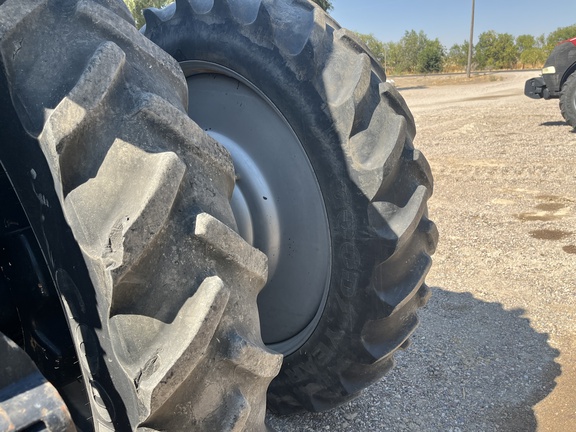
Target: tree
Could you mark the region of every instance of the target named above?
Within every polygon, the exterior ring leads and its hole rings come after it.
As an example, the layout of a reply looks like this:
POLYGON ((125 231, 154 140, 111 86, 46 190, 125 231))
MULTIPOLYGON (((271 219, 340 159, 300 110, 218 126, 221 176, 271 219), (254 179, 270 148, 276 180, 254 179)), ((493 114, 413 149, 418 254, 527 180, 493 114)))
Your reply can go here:
POLYGON ((493 67, 493 47, 496 41, 497 35, 495 31, 488 31, 480 34, 478 43, 475 45, 474 54, 474 58, 479 68, 483 69, 489 67, 493 67))
POLYGON ((570 26, 557 28, 556 30, 550 33, 546 39, 545 52, 546 50, 546 56, 548 56, 557 44, 561 41, 576 37, 576 24, 570 26))
POLYGON ((329 11, 333 9, 333 6, 330 0, 311 0, 313 1, 326 11, 329 11))
POLYGON ((405 62, 403 61, 404 55, 402 47, 400 43, 390 42, 385 44, 387 51, 387 69, 390 75, 397 75, 403 73, 402 66, 405 62))
POLYGON ((464 70, 467 65, 468 49, 469 41, 465 41, 461 44, 455 44, 449 49, 445 59, 445 65, 447 69, 455 71, 458 70, 464 70))
POLYGON ((546 52, 541 48, 530 48, 525 50, 521 52, 520 57, 520 61, 522 64, 522 69, 526 66, 535 67, 539 68, 543 66, 547 58, 546 52))
POLYGON ((386 67, 387 59, 387 49, 386 45, 372 34, 368 34, 356 33, 357 37, 366 45, 376 60, 384 67, 386 67))
POLYGON ((546 45, 546 36, 543 34, 539 35, 541 36, 536 37, 536 43, 538 48, 544 49, 546 45))
POLYGON ((516 38, 516 45, 520 54, 524 51, 530 49, 535 48, 536 46, 536 39, 535 37, 531 35, 525 34, 526 35, 521 35, 516 38))
POLYGON ((152 7, 159 8, 164 7, 173 1, 167 0, 124 0, 131 13, 135 20, 136 24, 138 28, 142 27, 145 23, 142 11, 147 8, 152 7))
POLYGON ((437 72, 442 70, 445 56, 444 48, 438 39, 430 40, 423 31, 417 32, 412 30, 405 32, 404 36, 396 46, 391 46, 389 50, 389 55, 390 63, 393 63, 397 73, 401 73, 405 72, 412 73, 422 73, 437 72))
POLYGON ((403 56, 400 60, 399 66, 400 72, 406 72, 413 73, 418 70, 418 57, 420 52, 424 49, 427 38, 423 31, 417 32, 413 30, 409 31, 406 31, 404 35, 400 41, 400 45, 403 56))
POLYGON ((438 39, 432 40, 425 39, 423 43, 423 46, 418 53, 417 67, 417 71, 421 73, 427 73, 440 72, 443 70, 445 55, 444 48, 438 39))
POLYGON ((500 69, 513 69, 517 65, 519 56, 518 49, 516 45, 514 36, 508 33, 499 33, 497 39, 495 48, 496 60, 495 58, 496 67, 500 69))
POLYGON ((545 61, 547 57, 543 49, 543 42, 544 37, 537 38, 531 35, 521 35, 516 38, 516 44, 519 54, 519 59, 523 69, 527 66, 536 67, 541 67, 545 61))
POLYGON ((515 43, 514 37, 510 34, 506 33, 497 33, 492 30, 480 34, 478 43, 475 48, 475 60, 480 68, 499 69, 513 68, 516 64, 518 60, 518 49, 515 43))

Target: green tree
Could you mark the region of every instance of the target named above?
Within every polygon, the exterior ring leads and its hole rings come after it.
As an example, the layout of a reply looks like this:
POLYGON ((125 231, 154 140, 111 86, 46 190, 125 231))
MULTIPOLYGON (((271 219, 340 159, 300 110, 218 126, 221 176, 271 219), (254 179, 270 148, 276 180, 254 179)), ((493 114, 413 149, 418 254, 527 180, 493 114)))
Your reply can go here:
POLYGON ((420 73, 437 72, 442 70, 445 56, 444 48, 441 44, 438 39, 430 40, 423 31, 417 32, 413 30, 406 32, 396 47, 392 45, 388 51, 391 62, 394 66, 397 73, 402 73, 406 72, 411 73, 420 73))
POLYGON ((507 69, 515 67, 519 57, 518 50, 513 35, 506 33, 497 33, 492 30, 483 33, 479 35, 479 40, 475 47, 475 60, 478 66, 482 69, 507 69))
POLYGON ((537 48, 537 42, 535 37, 531 35, 525 34, 526 35, 521 35, 516 38, 516 45, 519 55, 519 59, 523 69, 527 64, 534 65, 533 60, 537 59, 539 48, 537 48))
POLYGON ((449 49, 445 59, 445 65, 447 69, 455 71, 458 70, 463 70, 467 67, 468 51, 468 41, 465 41, 461 44, 455 44, 449 49))
POLYGON ((474 59, 480 69, 490 68, 494 66, 494 55, 493 48, 496 42, 497 36, 496 31, 488 31, 480 34, 478 43, 474 46, 474 59))
POLYGON ((406 31, 400 42, 400 46, 402 53, 402 57, 398 65, 400 72, 406 72, 413 73, 418 70, 418 59, 420 51, 424 49, 427 39, 427 38, 423 31, 417 32, 413 30, 409 31, 406 31))
POLYGON ((531 35, 525 34, 526 35, 521 35, 516 38, 516 45, 520 54, 524 51, 536 47, 536 39, 535 37, 531 35))
POLYGON ((550 33, 546 39, 546 44, 544 48, 547 56, 549 55, 556 45, 560 42, 571 38, 576 37, 576 24, 570 26, 557 28, 556 30, 550 33))
POLYGON ((400 43, 389 42, 385 43, 376 38, 373 34, 368 34, 356 33, 357 37, 365 44, 372 54, 375 59, 381 64, 387 74, 392 75, 398 74, 406 72, 406 65, 404 48, 400 43))
POLYGON ((329 11, 333 9, 333 6, 330 0, 311 0, 313 1, 326 11, 329 11))
POLYGON ((385 43, 387 56, 387 70, 388 74, 393 75, 398 75, 404 72, 402 64, 405 64, 404 60, 404 54, 402 46, 399 42, 389 42, 385 43))
POLYGON ((498 35, 496 47, 497 56, 496 61, 496 67, 502 69, 510 69, 515 68, 518 62, 519 56, 518 49, 516 45, 514 36, 508 33, 502 33, 498 35))
POLYGON ((372 34, 368 34, 356 33, 356 35, 368 48, 376 60, 384 67, 386 66, 387 58, 387 49, 386 44, 379 40, 372 34))
POLYGON ((541 68, 544 64, 548 56, 547 55, 544 49, 535 47, 531 48, 525 50, 521 52, 520 57, 520 62, 522 63, 522 67, 528 66, 532 67, 541 68))
POLYGON ((445 52, 444 48, 438 39, 430 40, 426 39, 424 42, 423 47, 418 53, 417 71, 421 73, 428 73, 441 72, 444 66, 445 52))
POLYGON ((169 0, 124 0, 131 13, 135 20, 136 24, 138 28, 142 27, 145 23, 142 11, 147 8, 151 7, 160 8, 165 6, 173 2, 169 0))

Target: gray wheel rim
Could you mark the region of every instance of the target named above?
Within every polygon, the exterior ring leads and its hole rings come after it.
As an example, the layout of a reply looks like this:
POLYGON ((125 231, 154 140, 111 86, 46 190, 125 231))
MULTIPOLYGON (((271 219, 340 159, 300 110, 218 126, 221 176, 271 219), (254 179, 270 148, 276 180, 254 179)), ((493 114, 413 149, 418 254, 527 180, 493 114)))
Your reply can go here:
POLYGON ((320 187, 313 168, 302 144, 280 111, 257 87, 236 72, 219 65, 203 61, 185 61, 181 66, 187 78, 189 93, 189 116, 230 152, 236 169, 237 179, 232 199, 232 207, 241 237, 268 255, 269 265, 268 281, 258 299, 263 340, 269 348, 287 355, 297 350, 312 334, 320 319, 328 294, 331 269, 331 245, 328 219, 320 187))

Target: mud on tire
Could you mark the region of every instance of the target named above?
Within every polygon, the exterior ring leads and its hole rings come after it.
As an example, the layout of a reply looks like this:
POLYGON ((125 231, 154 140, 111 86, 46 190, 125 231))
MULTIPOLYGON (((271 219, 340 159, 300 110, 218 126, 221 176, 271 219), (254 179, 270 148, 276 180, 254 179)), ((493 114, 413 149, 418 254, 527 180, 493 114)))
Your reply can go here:
POLYGON ((76 348, 96 430, 133 430, 137 428, 169 430, 264 430, 265 392, 282 359, 264 348, 259 332, 256 297, 267 278, 267 258, 237 236, 229 200, 234 184, 234 170, 228 152, 188 119, 186 86, 177 63, 136 31, 125 8, 108 1, 9 0, 0 2, 0 98, 2 121, 0 128, 0 160, 22 202, 59 293, 76 348))
POLYGON ((272 220, 263 228, 253 222, 242 234, 276 262, 259 302, 264 343, 285 355, 281 373, 271 384, 268 401, 275 411, 326 410, 355 397, 364 388, 382 377, 392 365, 394 351, 406 345, 418 322, 416 311, 429 298, 429 289, 424 282, 437 241, 437 230, 427 217, 427 201, 433 190, 429 165, 412 143, 415 133, 414 120, 401 96, 385 79, 385 73, 351 32, 341 28, 318 7, 305 0, 253 0, 240 3, 230 0, 178 0, 163 10, 147 10, 145 34, 180 63, 188 79, 190 98, 203 108, 189 111, 194 121, 230 148, 239 172, 240 203, 234 210, 240 220, 272 220), (245 187, 246 177, 255 176, 262 189, 245 187), (276 115, 278 134, 269 126, 276 115), (294 228, 290 223, 293 219, 301 222, 294 228))

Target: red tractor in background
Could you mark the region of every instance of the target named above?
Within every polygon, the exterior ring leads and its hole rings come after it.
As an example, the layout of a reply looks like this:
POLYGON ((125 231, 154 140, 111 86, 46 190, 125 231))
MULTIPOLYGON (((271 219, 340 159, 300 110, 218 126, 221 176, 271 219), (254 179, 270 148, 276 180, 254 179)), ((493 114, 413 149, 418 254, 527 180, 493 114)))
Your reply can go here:
POLYGON ((548 58, 542 70, 542 76, 530 79, 525 83, 525 95, 534 99, 560 99, 560 109, 563 116, 567 123, 576 129, 576 37, 559 43, 554 49, 548 58))

